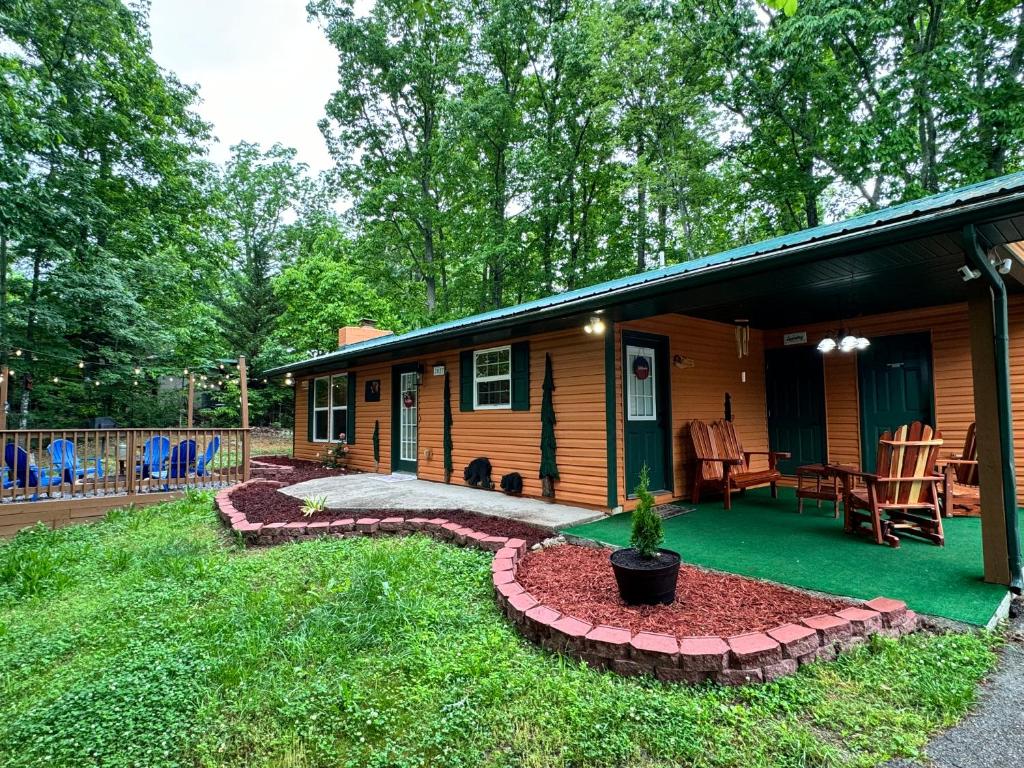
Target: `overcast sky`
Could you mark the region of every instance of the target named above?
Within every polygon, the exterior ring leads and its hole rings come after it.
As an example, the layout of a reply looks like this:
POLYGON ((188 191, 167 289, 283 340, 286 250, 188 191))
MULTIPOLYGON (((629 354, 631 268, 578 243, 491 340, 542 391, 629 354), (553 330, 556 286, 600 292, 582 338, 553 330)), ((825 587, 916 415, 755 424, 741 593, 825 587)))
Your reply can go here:
POLYGON ((231 145, 243 139, 269 146, 276 141, 297 148, 299 159, 308 164, 313 172, 330 167, 331 162, 317 124, 336 85, 336 54, 319 27, 306 19, 305 0, 152 0, 151 29, 155 59, 160 65, 176 73, 183 82, 199 86, 201 101, 197 108, 202 117, 213 124, 213 134, 220 140, 211 147, 211 159, 219 162, 226 159, 231 145))

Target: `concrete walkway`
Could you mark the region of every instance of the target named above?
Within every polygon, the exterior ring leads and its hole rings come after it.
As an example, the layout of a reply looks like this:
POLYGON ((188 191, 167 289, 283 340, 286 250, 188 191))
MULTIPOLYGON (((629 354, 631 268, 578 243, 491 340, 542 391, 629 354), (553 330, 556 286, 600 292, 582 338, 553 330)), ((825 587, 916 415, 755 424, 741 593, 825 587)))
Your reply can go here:
MULTIPOLYGON (((974 711, 958 724, 934 739, 925 750, 929 768, 1021 768, 1024 764, 1024 618, 1019 617, 1012 621, 1009 641, 1002 651, 999 667, 988 682, 983 685, 974 711)), ((903 760, 896 760, 886 764, 888 768, 922 768, 922 764, 903 760)))
POLYGON ((282 492, 300 498, 324 495, 328 507, 342 509, 389 510, 402 511, 456 509, 515 520, 554 530, 593 521, 605 516, 595 510, 545 502, 535 499, 515 497, 498 492, 420 480, 409 476, 366 473, 315 479, 282 488, 282 492))

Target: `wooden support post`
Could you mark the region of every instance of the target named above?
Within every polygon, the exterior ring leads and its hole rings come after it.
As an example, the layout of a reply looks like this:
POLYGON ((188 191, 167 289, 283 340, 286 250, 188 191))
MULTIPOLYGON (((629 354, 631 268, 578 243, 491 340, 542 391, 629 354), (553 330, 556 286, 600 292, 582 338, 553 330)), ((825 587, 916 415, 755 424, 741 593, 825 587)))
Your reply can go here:
POLYGON ((9 366, 5 365, 0 370, 0 430, 5 430, 7 426, 7 406, 9 386, 10 372, 9 366))
POLYGON ((982 546, 984 566, 984 580, 991 583, 1008 584, 1010 579, 1003 493, 1003 480, 1002 451, 998 412, 999 405, 996 362, 994 308, 991 288, 980 278, 968 283, 968 304, 976 429, 981 508, 982 546))
POLYGON ((187 405, 187 428, 192 429, 194 425, 194 412, 195 390, 195 377, 194 373, 190 373, 188 382, 187 405))
POLYGON ((242 437, 242 463, 243 482, 250 480, 250 468, 249 464, 250 456, 249 411, 246 359, 244 355, 239 357, 238 367, 240 390, 241 425, 243 430, 242 437))
POLYGON ((135 456, 136 448, 136 429, 129 429, 127 432, 125 465, 125 480, 127 488, 127 493, 132 496, 136 495, 137 485, 142 472, 136 474, 136 460, 135 456))

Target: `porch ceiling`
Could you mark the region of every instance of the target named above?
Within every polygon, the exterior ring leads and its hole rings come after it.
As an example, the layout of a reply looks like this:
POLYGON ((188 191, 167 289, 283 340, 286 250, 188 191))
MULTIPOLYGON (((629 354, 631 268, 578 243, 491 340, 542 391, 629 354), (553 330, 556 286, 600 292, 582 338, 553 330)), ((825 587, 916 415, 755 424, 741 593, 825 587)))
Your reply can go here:
MULTIPOLYGON (((620 307, 611 314, 617 319, 628 320, 661 313, 674 312, 729 323, 746 318, 754 328, 780 328, 820 321, 849 319, 864 315, 967 301, 967 287, 958 270, 966 262, 959 229, 886 244, 875 248, 783 265, 767 264, 760 270, 751 265, 724 275, 720 281, 681 288, 669 294, 620 307)), ((979 232, 989 247, 1024 240, 1024 215, 979 225, 979 232)), ((1008 291, 1021 292, 1024 288, 1016 279, 1007 280, 1008 291)))

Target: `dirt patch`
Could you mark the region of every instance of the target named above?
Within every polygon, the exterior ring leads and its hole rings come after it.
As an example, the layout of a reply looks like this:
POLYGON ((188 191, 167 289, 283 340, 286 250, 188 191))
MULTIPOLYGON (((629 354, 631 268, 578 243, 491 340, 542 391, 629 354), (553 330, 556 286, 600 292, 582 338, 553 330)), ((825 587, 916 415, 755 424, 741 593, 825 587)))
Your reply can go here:
MULTIPOLYGON (((524 539, 529 546, 553 535, 546 529, 520 522, 466 511, 449 509, 404 511, 360 509, 329 509, 306 518, 301 512, 302 500, 280 492, 271 484, 255 483, 231 492, 231 503, 253 523, 333 521, 345 517, 397 517, 405 519, 416 517, 424 518, 443 517, 450 521, 492 535, 524 539)), ((325 470, 334 474, 344 474, 336 471, 325 470)), ((287 480, 292 480, 295 475, 289 475, 287 480)))
POLYGON ((709 572, 684 564, 680 569, 676 602, 666 606, 626 606, 620 598, 609 559, 611 550, 565 545, 528 553, 518 567, 517 581, 540 602, 561 612, 596 625, 602 624, 628 628, 633 632, 646 631, 673 634, 679 637, 711 635, 726 636, 769 629, 788 622, 849 607, 846 601, 819 598, 779 586, 742 577, 709 572))

